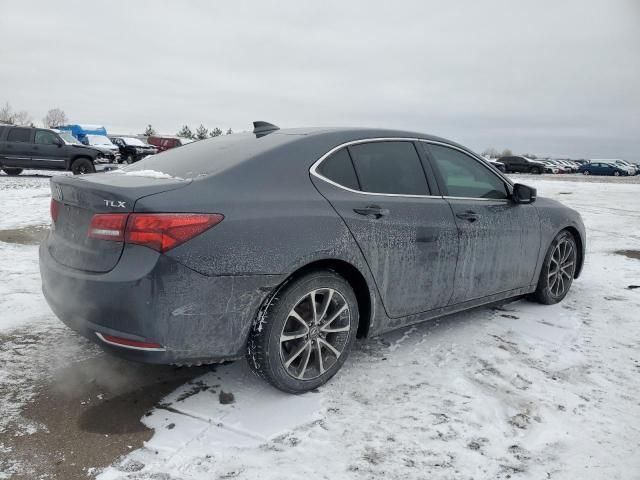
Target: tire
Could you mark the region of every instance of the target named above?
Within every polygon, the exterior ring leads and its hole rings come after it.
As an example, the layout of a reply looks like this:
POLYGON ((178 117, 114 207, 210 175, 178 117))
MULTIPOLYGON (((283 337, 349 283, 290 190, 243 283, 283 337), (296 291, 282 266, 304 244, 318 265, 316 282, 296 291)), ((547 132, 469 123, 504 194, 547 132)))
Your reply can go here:
POLYGON ((533 167, 530 169, 530 173, 533 174, 540 174, 541 172, 539 168, 537 167, 533 167))
POLYGON ((536 291, 532 295, 533 299, 540 303, 548 305, 554 304, 560 302, 567 294, 571 286, 575 272, 578 256, 577 245, 574 236, 566 230, 559 233, 552 242, 546 254, 540 275, 536 291))
POLYGON ((620 172, 616 171, 612 174, 617 177, 620 176, 620 172))
POLYGON ((74 175, 78 175, 91 173, 95 173, 95 167, 91 160, 85 158, 81 158, 74 161, 71 166, 71 170, 74 175))
POLYGON ((134 163, 135 159, 133 154, 128 154, 125 159, 125 161, 127 164, 131 164, 134 163))
POLYGON ((583 175, 590 175, 590 171, 586 170, 584 170, 583 173, 583 175))
POLYGON ((20 175, 21 172, 22 174, 23 169, 21 168, 13 168, 5 167, 7 168, 2 168, 6 175, 11 176, 16 176, 20 175))
POLYGON ((333 377, 343 365, 356 338, 359 316, 357 300, 352 288, 345 279, 333 271, 324 270, 309 273, 290 281, 278 289, 266 302, 254 323, 247 346, 247 361, 254 372, 277 388, 288 393, 299 394, 315 389, 333 377), (315 311, 322 314, 315 324, 311 312, 312 299, 317 303, 315 311), (282 340, 286 335, 295 337, 288 340, 282 340), (327 306, 324 299, 330 299, 327 306), (324 319, 326 325, 320 327, 324 319))

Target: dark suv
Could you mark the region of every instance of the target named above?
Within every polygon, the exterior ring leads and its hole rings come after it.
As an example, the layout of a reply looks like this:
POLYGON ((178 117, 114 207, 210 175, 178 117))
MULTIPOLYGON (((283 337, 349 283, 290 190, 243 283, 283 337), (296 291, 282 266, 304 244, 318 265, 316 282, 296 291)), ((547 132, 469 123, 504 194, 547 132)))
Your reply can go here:
POLYGON ((498 161, 504 164, 506 173, 527 173, 540 174, 545 171, 545 167, 544 163, 527 158, 523 156, 505 156, 498 159, 498 161))
POLYGON ((0 125, 0 168, 8 175, 18 175, 25 169, 58 170, 69 170, 76 174, 92 173, 101 170, 109 169, 108 165, 100 164, 108 161, 100 150, 82 145, 68 144, 53 130, 7 125, 0 125))
POLYGON ((111 141, 119 148, 121 161, 124 161, 129 164, 133 163, 147 156, 156 154, 158 151, 154 146, 147 144, 137 138, 127 137, 110 137, 111 141))

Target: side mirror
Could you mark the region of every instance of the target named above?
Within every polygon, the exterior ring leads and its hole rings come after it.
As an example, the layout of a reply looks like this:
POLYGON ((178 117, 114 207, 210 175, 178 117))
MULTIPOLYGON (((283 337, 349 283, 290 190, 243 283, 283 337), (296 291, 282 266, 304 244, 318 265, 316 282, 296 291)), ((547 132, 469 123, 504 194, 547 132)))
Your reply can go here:
POLYGON ((537 193, 537 189, 521 184, 516 184, 513 186, 512 199, 515 203, 522 204, 528 204, 533 203, 536 199, 537 193))
POLYGON ((64 145, 64 141, 62 139, 58 138, 56 140, 56 145, 57 143, 58 147, 62 147, 64 145))

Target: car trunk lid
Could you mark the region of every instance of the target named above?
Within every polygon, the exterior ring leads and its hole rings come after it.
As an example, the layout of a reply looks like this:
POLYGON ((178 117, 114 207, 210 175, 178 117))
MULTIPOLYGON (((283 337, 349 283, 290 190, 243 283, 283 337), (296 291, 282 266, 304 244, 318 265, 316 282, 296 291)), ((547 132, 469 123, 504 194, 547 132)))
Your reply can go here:
POLYGON ((116 214, 126 214, 132 212, 137 200, 146 196, 181 188, 187 185, 191 182, 174 178, 157 178, 150 174, 106 173, 76 177, 56 176, 51 179, 52 201, 57 202, 54 222, 47 246, 52 257, 61 264, 74 269, 98 273, 102 273, 112 270, 116 265, 122 253, 124 242, 102 240, 89 237, 88 232, 94 215, 107 213, 116 214))

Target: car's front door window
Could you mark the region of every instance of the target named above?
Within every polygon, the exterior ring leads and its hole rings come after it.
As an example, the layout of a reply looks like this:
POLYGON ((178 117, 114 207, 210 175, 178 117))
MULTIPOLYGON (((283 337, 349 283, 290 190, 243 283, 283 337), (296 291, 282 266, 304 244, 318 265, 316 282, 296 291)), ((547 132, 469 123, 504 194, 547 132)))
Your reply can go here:
POLYGON ((507 199, 508 195, 504 181, 479 162, 459 150, 435 144, 424 144, 434 160, 441 177, 446 196, 455 197, 493 199, 507 199))
POLYGON ((51 132, 46 131, 42 130, 37 130, 35 136, 35 143, 42 145, 54 145, 58 143, 57 137, 51 132))

